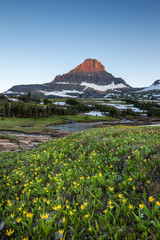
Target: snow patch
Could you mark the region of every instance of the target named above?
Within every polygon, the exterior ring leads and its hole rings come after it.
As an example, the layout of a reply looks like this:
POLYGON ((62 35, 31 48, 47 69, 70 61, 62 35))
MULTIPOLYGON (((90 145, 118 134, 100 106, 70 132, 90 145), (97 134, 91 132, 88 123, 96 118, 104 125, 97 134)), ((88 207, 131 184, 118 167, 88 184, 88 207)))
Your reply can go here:
POLYGON ((83 82, 79 85, 84 86, 100 91, 105 91, 111 89, 123 88, 127 88, 128 87, 121 83, 122 84, 119 84, 115 85, 114 80, 111 84, 105 85, 97 85, 93 83, 91 83, 83 82))
POLYGON ((76 83, 64 82, 53 82, 56 84, 61 84, 68 85, 66 84, 75 85, 79 85, 76 83))
POLYGON ((96 116, 100 116, 104 117, 105 115, 105 114, 99 111, 91 111, 87 113, 85 113, 85 115, 96 116))
POLYGON ((14 92, 9 90, 9 91, 4 92, 3 94, 13 94, 14 92))
POLYGON ((156 84, 158 85, 152 85, 149 87, 145 88, 142 90, 141 90, 137 92, 142 92, 156 90, 160 90, 160 84, 156 84))
POLYGON ((58 105, 64 106, 67 105, 65 102, 53 102, 53 104, 58 105))
POLYGON ((102 105, 109 105, 114 107, 118 109, 119 110, 124 110, 131 109, 135 112, 146 112, 146 110, 141 110, 138 108, 133 106, 135 105, 131 104, 127 105, 123 104, 109 103, 102 103, 102 105))
POLYGON ((16 102, 20 100, 13 98, 7 98, 10 100, 16 102))
POLYGON ((68 90, 64 90, 60 91, 57 91, 51 92, 39 91, 45 94, 44 95, 48 96, 49 95, 59 96, 64 97, 76 97, 78 96, 67 95, 70 93, 74 94, 75 93, 82 94, 84 93, 79 91, 73 90, 74 91, 68 90))

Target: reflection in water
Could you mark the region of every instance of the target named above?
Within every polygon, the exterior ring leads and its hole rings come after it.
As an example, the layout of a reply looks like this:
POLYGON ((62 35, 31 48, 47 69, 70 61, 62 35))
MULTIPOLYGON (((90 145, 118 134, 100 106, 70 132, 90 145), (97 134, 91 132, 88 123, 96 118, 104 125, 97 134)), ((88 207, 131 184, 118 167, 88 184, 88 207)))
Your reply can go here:
POLYGON ((77 122, 67 124, 57 125, 48 126, 48 128, 57 129, 61 131, 70 132, 82 131, 88 129, 93 128, 93 126, 104 123, 108 123, 107 122, 101 121, 99 122, 93 122, 79 123, 75 123, 77 122))
POLYGON ((90 129, 97 125, 108 123, 123 123, 132 122, 132 121, 124 119, 125 120, 120 121, 116 121, 112 122, 106 121, 88 122, 81 122, 83 123, 75 122, 67 124, 56 125, 48 126, 48 128, 56 129, 62 131, 67 132, 71 132, 82 131, 88 129, 90 129))
MULTIPOLYGON (((74 132, 81 131, 93 128, 94 126, 104 124, 127 124, 134 123, 133 121, 125 119, 120 120, 122 121, 105 121, 89 122, 75 122, 66 124, 54 125, 48 126, 48 128, 55 129, 60 130, 58 131, 70 132, 74 132)), ((150 123, 150 125, 149 124, 145 125, 142 126, 159 126, 160 126, 160 125, 159 121, 158 123, 150 123)), ((143 125, 139 125, 141 126, 143 125)))

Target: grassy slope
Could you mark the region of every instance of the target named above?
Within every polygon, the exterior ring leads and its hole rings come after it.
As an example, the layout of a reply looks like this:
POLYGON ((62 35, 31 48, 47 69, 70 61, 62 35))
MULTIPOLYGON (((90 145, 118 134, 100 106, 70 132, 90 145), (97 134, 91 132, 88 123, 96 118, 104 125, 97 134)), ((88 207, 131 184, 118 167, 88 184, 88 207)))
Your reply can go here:
POLYGON ((156 239, 160 239, 160 183, 159 179, 160 161, 160 136, 158 127, 143 128, 137 127, 110 127, 112 128, 94 129, 74 134, 68 137, 48 142, 33 151, 24 151, 20 153, 6 153, 0 154, 0 193, 0 221, 5 220, 5 226, 0 234, 0 240, 4 237, 7 230, 14 229, 14 233, 10 235, 15 239, 21 239, 28 236, 32 239, 54 239, 54 235, 56 231, 62 230, 64 239, 156 239), (63 223, 58 223, 61 218, 63 223), (154 199, 150 198, 152 195, 154 199))
POLYGON ((54 115, 54 116, 46 118, 40 118, 36 119, 30 118, 15 118, 17 119, 9 118, 5 118, 4 120, 0 120, 0 130, 11 130, 20 131, 28 133, 34 132, 41 133, 45 133, 49 131, 53 131, 50 129, 46 129, 46 126, 50 124, 61 123, 67 122, 67 120, 80 121, 90 121, 107 120, 105 121, 115 120, 114 118, 108 117, 98 117, 94 116, 78 115, 68 115, 62 116, 58 115, 54 115), (66 120, 63 119, 65 118, 66 120))

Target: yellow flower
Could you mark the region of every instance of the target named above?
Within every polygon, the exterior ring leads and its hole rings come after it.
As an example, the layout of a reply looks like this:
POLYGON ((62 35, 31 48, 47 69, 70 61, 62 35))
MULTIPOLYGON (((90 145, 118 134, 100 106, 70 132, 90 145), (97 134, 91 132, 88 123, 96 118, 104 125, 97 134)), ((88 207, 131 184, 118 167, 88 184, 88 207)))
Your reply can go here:
POLYGON ((81 205, 80 207, 83 211, 85 207, 84 206, 84 205, 81 205))
POLYGON ((92 231, 92 227, 90 227, 89 226, 88 231, 92 231))
POLYGON ((38 199, 39 198, 35 198, 33 201, 33 203, 37 203, 38 199))
POLYGON ((66 222, 66 218, 64 216, 63 218, 63 222, 66 222))
POLYGON ((74 214, 70 209, 69 214, 72 216, 74 214))
POLYGON ((78 178, 81 180, 84 179, 84 176, 78 178))
POLYGON ((143 204, 139 204, 139 208, 143 208, 145 206, 143 204))
POLYGON ((14 232, 14 228, 13 230, 11 229, 10 228, 8 232, 8 230, 6 231, 6 235, 11 236, 11 234, 15 233, 14 232))
POLYGON ((108 204, 111 205, 112 203, 111 199, 110 201, 109 199, 108 204))
POLYGON ((114 188, 109 186, 109 190, 112 191, 114 190, 114 188))
POLYGON ((134 186, 131 188, 134 190, 136 190, 136 187, 134 186))
POLYGON ((127 201, 127 199, 122 199, 123 203, 126 203, 127 201))
POLYGON ((109 205, 109 208, 112 209, 113 209, 114 206, 113 205, 109 205))
POLYGON ((103 211, 106 215, 107 212, 107 209, 103 211))
POLYGON ((19 218, 19 216, 16 220, 18 223, 21 222, 22 218, 19 218))
POLYGON ((22 235, 22 240, 29 240, 29 237, 24 237, 24 239, 22 235))
POLYGON ((157 206, 160 206, 160 202, 158 200, 156 203, 157 206))
POLYGON ((49 213, 48 215, 47 213, 39 216, 43 219, 47 219, 49 217, 49 213))
POLYGON ((89 216, 91 215, 87 214, 83 217, 88 218, 89 218, 89 216))
POLYGON ((102 177, 102 173, 99 173, 99 177, 102 177))
POLYGON ((14 213, 12 213, 11 216, 12 219, 14 217, 14 213))
POLYGON ((26 217, 32 218, 33 216, 33 214, 31 213, 26 213, 26 217))
POLYGON ((129 204, 129 206, 128 206, 131 211, 133 209, 133 205, 129 204))
POLYGON ((149 198, 150 203, 151 202, 152 202, 156 199, 151 196, 149 198))
POLYGON ((128 180, 131 181, 134 179, 130 177, 129 176, 128 180))
POLYGON ((24 209, 23 214, 24 215, 27 213, 24 209))
POLYGON ((124 196, 120 193, 119 192, 118 197, 122 199, 123 197, 124 196))
POLYGON ((59 234, 62 235, 63 235, 64 231, 65 230, 60 229, 62 230, 59 230, 59 234))

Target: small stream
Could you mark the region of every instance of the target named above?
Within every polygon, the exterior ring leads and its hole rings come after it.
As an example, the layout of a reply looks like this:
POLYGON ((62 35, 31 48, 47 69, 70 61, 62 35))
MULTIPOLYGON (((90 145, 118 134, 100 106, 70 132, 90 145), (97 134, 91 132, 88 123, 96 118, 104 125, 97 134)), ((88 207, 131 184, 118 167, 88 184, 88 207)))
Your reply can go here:
POLYGON ((124 119, 125 120, 119 121, 113 121, 115 122, 111 121, 112 122, 106 121, 89 122, 76 122, 64 124, 56 125, 51 125, 46 128, 55 129, 56 129, 60 131, 69 132, 74 132, 81 131, 93 128, 94 126, 103 124, 107 123, 105 124, 115 124, 128 123, 132 123, 132 121, 124 119))
MULTIPOLYGON (((105 121, 87 122, 75 122, 63 124, 53 125, 47 126, 48 129, 55 129, 64 132, 74 132, 81 131, 93 128, 97 125, 110 124, 114 125, 121 124, 134 124, 135 122, 130 120, 124 119, 120 121, 105 121)), ((6 134, 14 136, 18 135, 32 137, 48 137, 49 139, 50 135, 48 134, 33 134, 20 132, 12 131, 0 130, 0 134, 6 134)), ((155 123, 153 122, 149 123, 151 124, 138 124, 137 122, 137 126, 141 127, 154 126, 160 126, 160 122, 155 123)))

